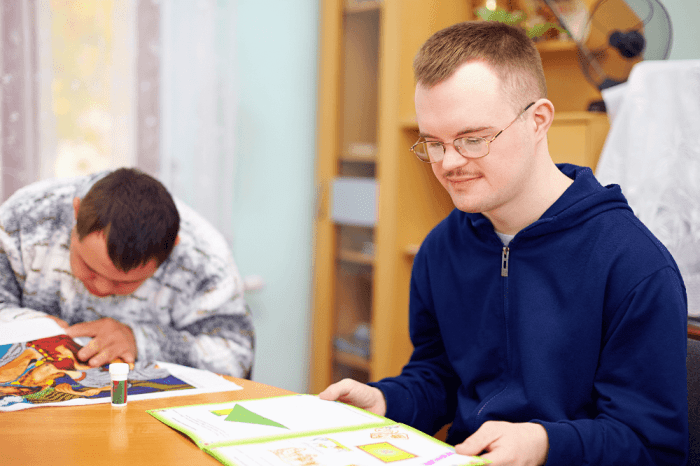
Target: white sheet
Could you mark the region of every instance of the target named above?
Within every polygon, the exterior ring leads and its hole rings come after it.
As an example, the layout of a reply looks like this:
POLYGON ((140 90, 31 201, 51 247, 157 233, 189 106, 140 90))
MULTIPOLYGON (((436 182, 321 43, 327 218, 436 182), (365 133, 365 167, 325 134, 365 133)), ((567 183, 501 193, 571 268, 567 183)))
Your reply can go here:
POLYGON ((634 67, 626 84, 608 89, 602 93, 612 122, 596 171, 596 176, 602 184, 619 184, 635 213, 669 250, 680 268, 688 294, 688 312, 691 317, 700 317, 700 60, 680 60, 676 61, 642 61, 634 67))

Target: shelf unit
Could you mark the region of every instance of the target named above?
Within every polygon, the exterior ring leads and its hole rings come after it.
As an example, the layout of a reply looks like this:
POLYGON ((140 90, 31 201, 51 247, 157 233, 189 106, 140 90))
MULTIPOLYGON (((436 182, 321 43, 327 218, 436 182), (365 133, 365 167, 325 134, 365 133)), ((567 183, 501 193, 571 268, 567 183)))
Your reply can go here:
MULTIPOLYGON (((413 257, 426 234, 453 209, 452 202, 429 168, 415 159, 408 149, 417 138, 418 131, 413 104, 414 85, 411 62, 420 45, 434 32, 456 22, 472 19, 474 6, 469 0, 389 0, 379 1, 321 0, 321 19, 317 161, 317 209, 314 233, 314 300, 310 392, 318 393, 331 383, 348 376, 364 382, 398 374, 408 360, 412 349, 408 336, 408 312, 409 284, 413 257), (332 185, 338 177, 375 180, 379 188, 376 200, 376 219, 370 226, 334 222, 332 185), (360 356, 361 352, 340 351, 334 342, 339 338, 352 342, 358 329, 367 325, 370 329, 369 357, 360 356)), ((550 150, 555 161, 566 161, 594 167, 607 131, 607 116, 584 112, 589 102, 601 97, 580 73, 575 45, 565 42, 539 44, 548 81, 549 95, 557 111, 549 136, 550 150)))

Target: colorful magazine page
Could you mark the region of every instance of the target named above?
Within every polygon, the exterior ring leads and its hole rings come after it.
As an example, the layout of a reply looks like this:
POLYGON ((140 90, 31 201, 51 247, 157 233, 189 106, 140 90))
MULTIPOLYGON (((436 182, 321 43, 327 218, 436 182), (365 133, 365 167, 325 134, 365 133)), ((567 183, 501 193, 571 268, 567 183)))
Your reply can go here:
POLYGON ((227 466, 348 466, 352 465, 373 466, 383 466, 394 463, 398 466, 450 466, 483 465, 489 462, 478 457, 466 456, 455 453, 454 448, 406 425, 400 424, 392 424, 378 427, 371 427, 280 439, 267 442, 206 447, 205 451, 227 466))

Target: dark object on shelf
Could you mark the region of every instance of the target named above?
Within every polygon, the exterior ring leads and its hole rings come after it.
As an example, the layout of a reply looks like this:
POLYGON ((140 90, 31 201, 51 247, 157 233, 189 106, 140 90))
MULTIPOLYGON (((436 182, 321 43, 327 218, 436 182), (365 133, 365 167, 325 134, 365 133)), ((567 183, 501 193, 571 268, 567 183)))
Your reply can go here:
POLYGON ((587 109, 589 112, 593 112, 606 113, 607 109, 604 101, 602 100, 598 100, 590 103, 587 109))
POLYGON ((359 323, 356 327, 352 335, 342 336, 338 336, 334 338, 334 347, 339 351, 359 356, 366 359, 370 359, 370 340, 369 325, 365 323, 359 323))

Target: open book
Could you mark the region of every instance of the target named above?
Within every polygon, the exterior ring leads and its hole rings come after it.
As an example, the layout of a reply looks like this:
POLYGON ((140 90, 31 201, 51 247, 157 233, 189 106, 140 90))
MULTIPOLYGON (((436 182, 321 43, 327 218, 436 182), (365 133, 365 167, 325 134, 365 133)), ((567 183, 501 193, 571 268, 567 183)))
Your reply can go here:
POLYGON ((320 466, 383 465, 396 462, 401 466, 455 466, 488 464, 489 460, 456 454, 453 447, 410 427, 346 404, 322 400, 312 395, 287 395, 275 397, 148 410, 154 417, 189 436, 201 448, 224 464, 233 466, 320 466))

